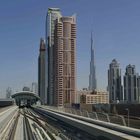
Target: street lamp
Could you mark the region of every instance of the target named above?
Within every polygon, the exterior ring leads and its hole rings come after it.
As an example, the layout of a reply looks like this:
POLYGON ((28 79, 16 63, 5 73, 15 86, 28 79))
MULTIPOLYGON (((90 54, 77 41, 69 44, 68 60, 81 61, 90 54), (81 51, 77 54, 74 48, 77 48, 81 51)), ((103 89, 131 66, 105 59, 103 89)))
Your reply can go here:
POLYGON ((128 119, 128 128, 129 126, 129 109, 128 108, 124 109, 127 111, 128 119))

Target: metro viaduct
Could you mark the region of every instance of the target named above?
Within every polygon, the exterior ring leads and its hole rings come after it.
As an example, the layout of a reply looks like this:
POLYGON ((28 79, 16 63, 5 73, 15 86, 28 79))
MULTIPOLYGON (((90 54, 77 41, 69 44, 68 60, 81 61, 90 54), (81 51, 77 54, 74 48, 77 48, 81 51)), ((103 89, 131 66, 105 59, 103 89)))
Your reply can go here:
POLYGON ((24 106, 22 105, 29 106, 35 104, 36 104, 36 102, 40 100, 40 97, 35 94, 34 92, 26 91, 20 91, 22 92, 18 92, 12 95, 11 97, 14 98, 17 106, 24 106))

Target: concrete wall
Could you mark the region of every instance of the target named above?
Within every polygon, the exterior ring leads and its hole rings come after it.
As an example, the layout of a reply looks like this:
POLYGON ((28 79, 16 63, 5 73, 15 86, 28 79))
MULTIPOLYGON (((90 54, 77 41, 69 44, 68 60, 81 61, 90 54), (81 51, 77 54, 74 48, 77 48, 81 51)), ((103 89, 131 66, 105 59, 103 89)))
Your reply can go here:
POLYGON ((80 106, 80 110, 85 110, 91 112, 93 111, 92 106, 92 104, 82 104, 81 102, 80 106))

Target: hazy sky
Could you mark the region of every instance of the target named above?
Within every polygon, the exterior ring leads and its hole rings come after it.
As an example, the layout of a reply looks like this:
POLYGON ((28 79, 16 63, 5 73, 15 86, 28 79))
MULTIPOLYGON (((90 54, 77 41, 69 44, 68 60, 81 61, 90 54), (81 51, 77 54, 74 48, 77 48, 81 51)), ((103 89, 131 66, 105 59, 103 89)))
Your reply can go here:
POLYGON ((98 84, 98 88, 105 89, 107 85, 107 71, 109 63, 115 58, 119 61, 122 69, 122 73, 124 74, 125 68, 129 63, 136 65, 137 72, 140 72, 140 13, 140 0, 0 0, 0 96, 4 96, 6 88, 9 86, 13 88, 14 90, 18 90, 25 86, 31 85, 32 81, 37 81, 38 65, 38 58, 39 42, 41 37, 45 37, 45 20, 48 7, 56 7, 60 8, 63 15, 65 16, 69 16, 75 13, 77 14, 77 86, 79 90, 83 87, 88 87, 89 64, 90 56, 90 33, 92 29, 94 31, 94 35, 96 51, 96 67, 98 84))

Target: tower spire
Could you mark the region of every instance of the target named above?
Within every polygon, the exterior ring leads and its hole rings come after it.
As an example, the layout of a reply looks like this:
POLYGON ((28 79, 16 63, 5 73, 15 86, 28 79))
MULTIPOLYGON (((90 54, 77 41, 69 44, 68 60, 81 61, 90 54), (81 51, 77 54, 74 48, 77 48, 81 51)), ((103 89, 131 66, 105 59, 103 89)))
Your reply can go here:
POLYGON ((91 62, 92 60, 95 64, 95 57, 94 59, 95 50, 93 37, 93 32, 91 30, 91 62))
POLYGON ((92 31, 91 32, 91 59, 92 61, 92 56, 93 44, 92 31))

